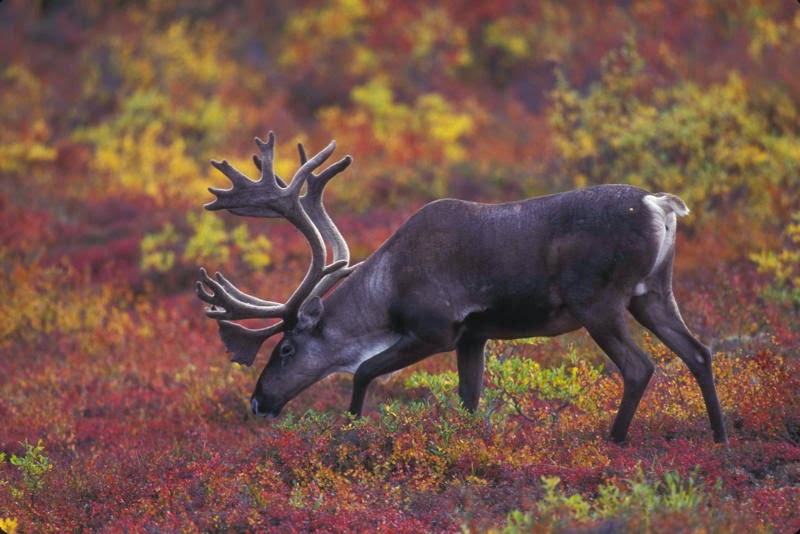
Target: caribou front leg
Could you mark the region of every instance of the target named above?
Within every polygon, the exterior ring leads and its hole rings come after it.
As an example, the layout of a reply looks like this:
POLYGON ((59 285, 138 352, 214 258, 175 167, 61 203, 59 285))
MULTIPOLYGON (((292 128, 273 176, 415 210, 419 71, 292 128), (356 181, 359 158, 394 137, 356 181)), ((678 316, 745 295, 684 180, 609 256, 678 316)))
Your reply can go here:
POLYGON ((458 390, 462 406, 471 413, 477 409, 483 387, 483 378, 485 362, 484 349, 487 339, 476 339, 465 334, 459 341, 457 347, 457 364, 459 380, 458 390))
POLYGON ((413 334, 407 334, 387 349, 362 363, 355 372, 353 380, 353 388, 350 406, 348 410, 353 416, 360 417, 362 413, 364 400, 370 383, 379 376, 399 370, 419 361, 439 351, 436 347, 419 339, 413 334))

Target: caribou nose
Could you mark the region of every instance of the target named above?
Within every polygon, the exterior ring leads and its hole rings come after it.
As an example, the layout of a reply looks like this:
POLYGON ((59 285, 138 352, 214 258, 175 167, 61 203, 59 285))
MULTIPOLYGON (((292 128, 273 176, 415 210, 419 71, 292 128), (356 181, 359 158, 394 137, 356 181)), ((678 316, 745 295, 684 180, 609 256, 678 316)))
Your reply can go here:
POLYGON ((285 403, 279 401, 271 396, 253 395, 251 398, 251 410, 254 415, 271 419, 276 418, 280 413, 285 403))

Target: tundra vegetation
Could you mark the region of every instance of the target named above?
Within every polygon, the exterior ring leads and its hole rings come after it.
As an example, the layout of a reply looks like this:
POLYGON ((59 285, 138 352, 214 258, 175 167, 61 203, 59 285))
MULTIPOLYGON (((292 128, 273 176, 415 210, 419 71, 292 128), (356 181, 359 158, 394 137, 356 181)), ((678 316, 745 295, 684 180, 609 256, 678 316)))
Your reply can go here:
POLYGON ((795 2, 699 0, 679 9, 670 2, 494 2, 478 7, 458 2, 366 2, 359 0, 182 3, 156 0, 128 3, 87 0, 83 2, 0 2, 0 512, 0 528, 7 532, 266 531, 507 532, 618 531, 794 532, 800 525, 800 77, 800 9, 795 2), (489 344, 483 399, 474 414, 459 409, 454 355, 438 355, 373 385, 363 419, 346 416, 350 376, 336 374, 289 403, 280 419, 269 423, 249 415, 249 396, 261 366, 231 364, 192 290, 199 264, 231 274, 249 294, 288 296, 306 271, 308 246, 289 224, 202 212, 208 186, 224 185, 207 161, 226 157, 240 170, 250 167, 251 139, 272 129, 281 136, 275 160, 277 174, 290 177, 296 167, 293 141, 316 152, 332 138, 355 160, 327 193, 326 204, 349 243, 354 262, 366 258, 414 210, 437 197, 505 201, 603 183, 625 183, 678 194, 693 211, 679 223, 674 289, 687 325, 714 351, 714 372, 730 445, 712 443, 702 398, 688 369, 657 340, 632 324, 637 343, 650 354, 657 368, 623 446, 605 441, 623 387, 619 374, 585 334, 489 344))

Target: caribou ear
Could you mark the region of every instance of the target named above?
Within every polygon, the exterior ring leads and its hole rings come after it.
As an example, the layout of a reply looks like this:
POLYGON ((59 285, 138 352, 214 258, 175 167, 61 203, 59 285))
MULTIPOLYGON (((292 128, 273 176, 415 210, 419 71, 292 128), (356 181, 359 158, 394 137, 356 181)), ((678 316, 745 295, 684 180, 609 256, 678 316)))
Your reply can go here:
POLYGON ((305 300, 298 311, 298 321, 297 326, 299 330, 308 331, 314 329, 321 319, 324 312, 324 306, 321 298, 317 296, 305 300))

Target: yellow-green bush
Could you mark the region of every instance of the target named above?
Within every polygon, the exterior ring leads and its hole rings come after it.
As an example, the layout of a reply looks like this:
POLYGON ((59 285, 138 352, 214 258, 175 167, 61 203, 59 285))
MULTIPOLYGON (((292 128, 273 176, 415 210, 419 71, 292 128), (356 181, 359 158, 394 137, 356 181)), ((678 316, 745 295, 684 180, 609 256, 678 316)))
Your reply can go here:
POLYGON ((0 69, 0 110, 3 110, 3 119, 0 123, 0 172, 7 174, 21 174, 30 170, 31 166, 38 163, 49 163, 55 160, 56 152, 51 143, 52 133, 45 104, 48 98, 48 88, 31 69, 21 63, 12 63, 0 69))
POLYGON ((164 273, 174 269, 179 261, 186 269, 195 269, 197 265, 209 264, 223 265, 235 258, 243 265, 253 270, 261 270, 271 264, 271 242, 263 235, 252 236, 246 224, 240 223, 231 232, 225 227, 224 220, 216 214, 203 211, 198 213, 186 212, 186 228, 178 229, 171 223, 166 223, 161 230, 144 236, 140 244, 141 254, 141 266, 143 270, 164 273))
MULTIPOLYGON (((533 359, 517 356, 500 354, 490 350, 486 362, 486 386, 483 404, 487 416, 496 415, 503 418, 509 415, 520 415, 526 418, 541 420, 551 417, 556 418, 560 411, 571 405, 584 412, 596 412, 598 408, 596 399, 587 394, 587 387, 601 378, 603 369, 581 360, 574 365, 563 364, 553 367, 543 367, 533 359), (530 408, 532 403, 538 403, 540 407, 536 413, 530 408)), ((419 371, 408 377, 403 385, 408 388, 427 388, 438 403, 450 407, 459 405, 456 399, 458 376, 453 370, 435 374, 419 371)))
POLYGON ((197 106, 179 107, 167 94, 154 90, 137 90, 121 103, 120 109, 114 118, 94 127, 76 133, 76 139, 89 142, 95 148, 91 168, 94 173, 92 182, 105 191, 113 193, 130 192, 147 195, 163 205, 177 199, 193 201, 206 196, 205 190, 210 182, 209 169, 205 164, 213 147, 218 150, 228 123, 237 117, 236 109, 225 109, 217 97, 197 102, 197 106))
POLYGON ((691 513, 710 501, 710 494, 706 492, 702 484, 697 482, 693 476, 685 477, 674 471, 669 471, 657 480, 648 479, 640 466, 635 477, 629 478, 620 485, 612 482, 600 485, 596 489, 597 496, 591 500, 578 493, 568 494, 560 488, 561 480, 558 476, 542 476, 541 480, 544 494, 538 502, 535 512, 511 511, 504 528, 490 531, 512 534, 541 529, 560 529, 572 524, 614 518, 628 522, 631 527, 648 528, 657 515, 672 513, 691 513))
POLYGON ((185 18, 174 21, 165 28, 160 28, 144 13, 133 17, 141 27, 142 38, 134 42, 109 33, 98 47, 105 55, 96 54, 85 58, 84 99, 105 103, 113 111, 101 123, 73 132, 74 140, 89 143, 93 149, 90 180, 95 186, 112 193, 131 192, 145 194, 164 204, 177 199, 191 201, 204 197, 209 178, 208 160, 228 142, 230 132, 238 127, 241 115, 237 106, 230 102, 223 102, 224 89, 235 80, 246 82, 237 65, 226 55, 224 34, 219 32, 209 22, 191 22, 185 18), (113 79, 115 84, 101 83, 105 78, 113 79))
POLYGON ((445 195, 451 166, 464 160, 466 153, 464 141, 477 129, 473 111, 460 110, 439 93, 426 93, 419 95, 412 105, 398 100, 387 77, 376 77, 362 85, 354 87, 351 93, 352 109, 329 107, 320 111, 319 115, 323 125, 329 131, 336 132, 344 146, 364 147, 360 169, 361 175, 359 187, 349 192, 343 189, 336 193, 362 208, 375 193, 364 195, 365 191, 381 190, 376 180, 391 177, 394 186, 422 189, 432 196, 445 195), (387 168, 386 161, 391 161, 392 165, 387 168))
POLYGON ((132 299, 126 291, 115 289, 109 285, 93 286, 86 283, 86 278, 67 265, 45 266, 38 262, 32 262, 26 265, 16 265, 0 278, 0 314, 4 319, 0 324, 0 349, 17 342, 27 347, 36 347, 59 334, 68 335, 81 347, 89 350, 95 342, 96 333, 100 328, 112 334, 121 331, 131 322, 123 310, 132 299))
POLYGON ((561 76, 552 96, 551 122, 555 132, 554 145, 560 157, 561 172, 568 185, 581 186, 603 183, 623 182, 680 195, 701 221, 719 210, 734 208, 728 214, 735 219, 747 219, 750 226, 768 225, 800 202, 800 113, 794 103, 773 87, 761 88, 750 86, 736 71, 731 71, 725 81, 706 87, 688 81, 664 87, 652 87, 652 79, 633 41, 629 41, 625 46, 610 53, 603 62, 600 80, 583 95, 561 76))
POLYGON ((793 213, 792 222, 788 224, 784 231, 784 246, 779 250, 766 250, 750 255, 751 259, 757 264, 760 272, 770 275, 772 279, 763 290, 766 298, 780 302, 790 303, 800 307, 800 211, 793 213))
POLYGON ((6 518, 0 517, 0 529, 9 534, 16 534, 18 526, 18 521, 13 518, 6 518))

